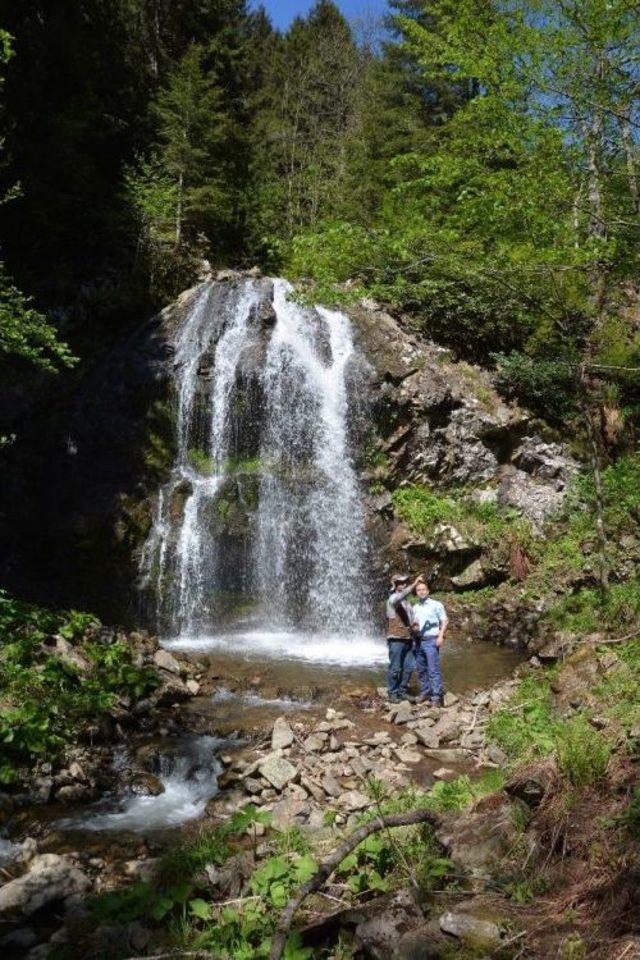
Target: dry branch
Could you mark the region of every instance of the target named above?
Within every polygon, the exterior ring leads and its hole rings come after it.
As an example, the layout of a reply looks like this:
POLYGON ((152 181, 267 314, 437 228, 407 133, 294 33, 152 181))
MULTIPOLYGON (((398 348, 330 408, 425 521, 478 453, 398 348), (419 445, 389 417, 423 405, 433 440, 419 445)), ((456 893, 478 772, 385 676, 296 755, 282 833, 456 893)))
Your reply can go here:
POLYGON ((270 960, 281 960, 294 916, 297 910, 306 898, 324 884, 329 877, 344 859, 364 840, 370 835, 383 829, 427 823, 436 825, 441 821, 432 810, 421 809, 406 813, 377 817, 364 824, 348 837, 320 866, 314 875, 304 884, 299 889, 284 908, 272 940, 270 960))

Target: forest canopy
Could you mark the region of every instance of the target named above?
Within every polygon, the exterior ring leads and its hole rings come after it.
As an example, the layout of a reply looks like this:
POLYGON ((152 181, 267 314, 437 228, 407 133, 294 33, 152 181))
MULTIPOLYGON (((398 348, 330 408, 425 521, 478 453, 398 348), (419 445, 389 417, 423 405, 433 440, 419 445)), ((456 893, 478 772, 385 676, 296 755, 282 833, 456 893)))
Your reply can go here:
POLYGON ((285 32, 275 31, 265 11, 240 0, 76 0, 63 8, 40 0, 24 0, 3 11, 2 162, 2 290, 3 332, 0 349, 53 368, 69 362, 69 349, 55 344, 54 331, 83 357, 194 282, 207 265, 252 265, 312 281, 315 297, 336 300, 367 294, 399 310, 454 353, 496 366, 502 388, 561 424, 575 407, 577 370, 584 388, 595 386, 599 403, 625 416, 636 408, 639 335, 637 296, 640 202, 638 159, 639 12, 632 0, 393 0, 386 21, 349 23, 331 0, 320 0, 285 32))

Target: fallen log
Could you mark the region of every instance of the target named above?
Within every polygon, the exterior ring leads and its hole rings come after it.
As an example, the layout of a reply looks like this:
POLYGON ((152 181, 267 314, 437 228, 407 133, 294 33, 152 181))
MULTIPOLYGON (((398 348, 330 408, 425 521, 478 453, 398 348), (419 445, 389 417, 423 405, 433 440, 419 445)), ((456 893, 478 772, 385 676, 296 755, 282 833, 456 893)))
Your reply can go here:
POLYGON ((389 828, 429 823, 435 826, 440 823, 440 818, 431 810, 421 809, 403 813, 377 817, 364 824, 351 834, 320 866, 314 875, 296 891, 283 910, 272 939, 270 960, 281 960, 295 913, 307 896, 320 888, 344 859, 364 840, 373 833, 389 828))

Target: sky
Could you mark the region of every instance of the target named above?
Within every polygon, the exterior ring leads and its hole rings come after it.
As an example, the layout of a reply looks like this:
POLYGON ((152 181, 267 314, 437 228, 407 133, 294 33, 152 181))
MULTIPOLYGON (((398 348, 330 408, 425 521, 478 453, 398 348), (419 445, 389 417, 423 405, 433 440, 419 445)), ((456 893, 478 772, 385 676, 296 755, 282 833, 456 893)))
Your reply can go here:
MULTIPOLYGON (((282 29, 286 28, 296 15, 305 15, 312 6, 315 0, 260 0, 268 11, 275 26, 282 29)), ((337 0, 337 4, 343 12, 347 18, 359 17, 368 12, 379 14, 386 10, 386 0, 337 0)), ((259 6, 259 0, 254 0, 254 5, 259 6)))

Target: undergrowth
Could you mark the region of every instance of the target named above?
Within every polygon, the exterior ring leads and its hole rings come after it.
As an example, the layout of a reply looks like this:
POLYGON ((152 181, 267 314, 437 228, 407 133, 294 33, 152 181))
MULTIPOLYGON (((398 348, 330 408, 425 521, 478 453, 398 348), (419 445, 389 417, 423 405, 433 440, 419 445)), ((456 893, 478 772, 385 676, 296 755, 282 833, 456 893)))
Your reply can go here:
POLYGON ((478 503, 469 498, 469 491, 461 489, 443 497, 424 485, 414 485, 398 488, 393 494, 394 505, 399 515, 416 534, 428 537, 433 536, 434 528, 439 524, 452 524, 465 536, 481 545, 490 546, 501 541, 507 536, 518 535, 519 539, 528 541, 531 534, 529 524, 513 509, 500 507, 496 502, 478 503))
POLYGON ((83 723, 92 722, 110 710, 121 696, 140 696, 155 686, 155 673, 134 666, 128 643, 96 630, 100 623, 93 616, 75 611, 58 613, 15 600, 0 590, 0 691, 2 706, 0 713, 0 783, 12 783, 18 778, 18 766, 41 759, 51 760, 60 754, 66 745, 77 742, 83 723), (57 636, 71 644, 78 663, 56 650, 52 642, 57 636))
POLYGON ((554 710, 551 686, 554 670, 545 675, 529 676, 522 680, 508 704, 493 714, 487 726, 487 735, 504 750, 513 768, 547 757, 555 757, 560 772, 572 787, 586 787, 605 778, 613 747, 610 736, 590 723, 588 712, 582 711, 568 717, 560 717, 554 710))

